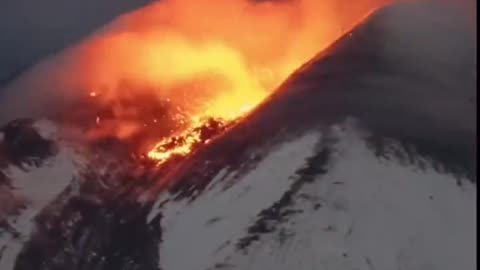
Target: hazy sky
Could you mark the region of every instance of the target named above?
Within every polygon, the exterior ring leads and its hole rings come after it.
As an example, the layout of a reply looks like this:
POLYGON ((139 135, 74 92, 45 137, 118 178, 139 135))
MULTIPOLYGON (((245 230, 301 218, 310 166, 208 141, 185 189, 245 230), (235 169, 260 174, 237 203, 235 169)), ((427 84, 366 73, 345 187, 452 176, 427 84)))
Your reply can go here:
POLYGON ((18 70, 35 62, 44 56, 59 50, 70 44, 74 43, 92 31, 120 14, 139 7, 155 0, 0 0, 0 83, 18 70))

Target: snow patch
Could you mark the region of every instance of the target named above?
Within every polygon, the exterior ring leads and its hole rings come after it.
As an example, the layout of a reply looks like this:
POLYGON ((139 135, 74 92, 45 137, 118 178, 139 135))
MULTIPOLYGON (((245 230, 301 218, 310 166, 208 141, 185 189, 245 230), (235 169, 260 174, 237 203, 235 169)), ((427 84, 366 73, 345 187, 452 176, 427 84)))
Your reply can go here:
MULTIPOLYGON (((223 193, 221 185, 214 186, 191 204, 185 201, 169 203, 162 209, 163 219, 163 240, 160 246, 160 257, 162 269, 205 269, 211 266, 212 262, 234 252, 234 240, 239 238, 245 234, 248 227, 262 209, 269 207, 272 201, 278 200, 289 187, 292 181, 289 176, 293 174, 297 168, 301 167, 311 154, 320 137, 318 133, 312 133, 294 141, 283 144, 279 148, 268 155, 259 165, 257 169, 245 175, 240 181, 223 193)), ((221 170, 220 175, 224 176, 225 172, 221 170)))
POLYGON ((313 183, 303 187, 293 208, 305 210, 302 214, 294 215, 290 221, 276 232, 266 236, 254 245, 247 255, 233 254, 227 264, 234 265, 233 269, 270 269, 287 270, 292 269, 304 270, 315 268, 332 270, 355 269, 411 270, 422 269, 442 270, 455 269, 471 270, 476 269, 476 186, 467 180, 462 187, 458 187, 456 178, 446 174, 441 174, 430 168, 424 171, 402 165, 395 160, 383 162, 377 159, 360 138, 346 134, 337 146, 338 154, 332 161, 333 166, 327 175, 320 176, 313 183), (282 234, 286 236, 281 240, 282 234))
POLYGON ((14 269, 15 261, 25 242, 29 240, 31 234, 35 228, 35 217, 68 186, 75 177, 77 170, 75 159, 75 154, 69 149, 61 149, 57 155, 49 160, 44 166, 32 168, 26 171, 13 166, 9 167, 5 172, 12 182, 16 196, 22 197, 27 199, 29 203, 26 209, 22 211, 19 215, 13 218, 9 221, 11 226, 21 237, 15 238, 10 234, 4 233, 0 235, 0 265, 0 269, 5 270, 14 269))
MULTIPOLYGON (((293 204, 287 208, 296 211, 286 222, 277 224, 275 231, 261 234, 259 239, 243 250, 236 249, 237 240, 248 235, 248 228, 258 220, 257 214, 262 210, 271 206, 287 191, 295 177, 295 172, 305 166, 305 159, 311 156, 319 141, 319 134, 311 134, 293 142, 284 144, 276 151, 269 154, 255 169, 244 176, 227 190, 222 192, 222 183, 214 184, 189 205, 186 201, 175 201, 167 203, 162 210, 163 241, 160 245, 160 267, 173 270, 241 269, 309 270, 313 268, 335 270, 353 269, 364 270, 409 270, 426 269, 445 270, 454 269, 471 270, 476 269, 476 185, 465 180, 462 185, 451 175, 438 172, 431 166, 421 169, 394 159, 388 160, 379 159, 366 144, 362 132, 342 126, 331 130, 327 137, 333 152, 329 159, 328 173, 316 176, 313 182, 305 184, 293 197, 293 204)), ((225 176, 225 172, 219 172, 218 180, 225 176)))
POLYGON ((43 120, 39 120, 34 123, 33 126, 41 137, 48 140, 54 140, 56 137, 58 129, 54 123, 48 120, 44 119, 43 120))

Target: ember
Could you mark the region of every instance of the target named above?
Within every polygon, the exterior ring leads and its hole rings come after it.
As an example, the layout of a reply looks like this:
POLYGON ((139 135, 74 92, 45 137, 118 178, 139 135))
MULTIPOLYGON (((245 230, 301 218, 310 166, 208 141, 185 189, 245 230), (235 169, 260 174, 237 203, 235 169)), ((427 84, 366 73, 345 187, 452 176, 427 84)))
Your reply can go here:
POLYGON ((147 152, 149 157, 161 163, 173 156, 185 155, 198 145, 204 144, 217 135, 226 127, 256 107, 296 69, 351 28, 366 15, 390 0, 326 1, 309 0, 295 1, 199 0, 157 1, 131 14, 125 15, 76 48, 78 53, 67 61, 57 77, 61 77, 66 89, 86 89, 84 94, 99 110, 84 107, 89 117, 82 117, 94 126, 87 134, 88 138, 97 139, 107 137, 143 142, 140 152, 147 152), (156 133, 156 143, 140 135, 156 133))
POLYGON ((174 156, 185 156, 200 145, 209 143, 211 139, 220 134, 232 124, 236 121, 234 120, 227 121, 227 120, 212 118, 202 120, 198 120, 193 123, 190 128, 176 136, 169 137, 161 141, 148 153, 148 157, 160 163, 162 163, 174 156))

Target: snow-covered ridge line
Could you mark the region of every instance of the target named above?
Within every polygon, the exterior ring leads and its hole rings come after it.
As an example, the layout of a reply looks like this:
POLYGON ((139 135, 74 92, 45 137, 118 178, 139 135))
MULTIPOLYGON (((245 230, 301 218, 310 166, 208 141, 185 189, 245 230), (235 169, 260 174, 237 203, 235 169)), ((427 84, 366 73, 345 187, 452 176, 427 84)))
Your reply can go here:
MULTIPOLYGON (((162 215, 163 240, 160 246, 160 267, 168 269, 310 269, 314 265, 328 269, 414 269, 425 267, 436 269, 474 269, 476 244, 472 235, 476 235, 475 226, 476 192, 474 183, 463 180, 460 186, 456 177, 437 170, 431 162, 423 159, 424 166, 419 167, 417 163, 407 164, 395 156, 385 159, 380 158, 373 150, 364 136, 358 130, 343 126, 321 137, 312 134, 285 144, 266 156, 254 170, 246 174, 225 192, 220 192, 222 184, 218 183, 200 195, 193 204, 188 204, 187 200, 168 202, 158 209, 153 209, 151 215, 162 215), (300 178, 303 169, 311 179, 293 190, 291 184, 300 178), (271 218, 265 214, 276 210, 281 215, 281 219, 271 218), (287 195, 291 201, 278 209, 278 203, 287 195), (323 151, 329 152, 327 160, 315 159, 323 151), (254 240, 240 248, 238 244, 241 239, 254 240), (320 141, 326 142, 325 137, 332 139, 318 147, 320 141), (305 151, 293 151, 304 147, 305 151), (251 230, 252 226, 257 226, 258 230, 251 230)), ((163 202, 169 196, 158 199, 163 202)), ((393 143, 392 148, 399 146, 393 143)))
MULTIPOLYGON (((18 208, 11 217, 6 216, 5 224, 1 224, 0 231, 0 269, 14 269, 15 263, 18 255, 22 249, 25 242, 29 241, 31 235, 35 230, 35 219, 49 203, 53 202, 74 180, 78 170, 78 161, 74 152, 70 149, 55 145, 55 152, 47 155, 33 156, 32 157, 19 155, 20 159, 15 161, 20 162, 10 164, 4 168, 0 168, 0 172, 8 179, 8 188, 0 190, 3 195, 8 194, 8 198, 15 200, 18 208), (33 159, 35 163, 28 162, 33 159)), ((17 135, 23 140, 33 139, 35 141, 30 141, 33 145, 48 142, 55 143, 56 134, 54 125, 48 121, 42 120, 21 128, 23 129, 17 135), (31 134, 37 134, 41 137, 39 138, 31 134), (27 134, 22 138, 22 134, 27 134)), ((3 139, 9 134, 3 134, 3 139)), ((0 143, 6 143, 2 140, 0 143)))

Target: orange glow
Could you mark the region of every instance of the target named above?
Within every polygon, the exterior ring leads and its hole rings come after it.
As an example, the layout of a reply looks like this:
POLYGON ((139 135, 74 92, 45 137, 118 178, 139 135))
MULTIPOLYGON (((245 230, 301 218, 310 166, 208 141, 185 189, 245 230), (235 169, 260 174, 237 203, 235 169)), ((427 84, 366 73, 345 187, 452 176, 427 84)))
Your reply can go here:
MULTIPOLYGON (((133 85, 133 95, 148 92, 160 100, 167 100, 178 112, 170 117, 184 126, 179 130, 173 130, 171 135, 187 138, 177 148, 168 150, 160 146, 172 138, 161 139, 147 156, 162 162, 174 155, 186 155, 199 140, 194 130, 206 123, 195 119, 220 118, 228 122, 243 116, 257 106, 261 102, 296 69, 351 28, 369 13, 389 0, 323 0, 291 0, 263 1, 231 0, 166 0, 156 2, 139 10, 121 17, 79 47, 64 78, 76 88, 93 89, 89 95, 109 107, 118 97, 131 95, 132 89, 124 89, 123 84, 133 85)), ((140 123, 124 122, 106 123, 102 117, 101 125, 119 136, 129 136, 137 130, 159 124, 153 119, 140 123), (123 131, 128 127, 128 132, 123 131)), ((130 109, 116 107, 115 112, 119 115, 131 114, 130 109)))
POLYGON ((160 164, 168 160, 174 156, 184 156, 191 152, 195 146, 203 144, 208 144, 214 136, 224 131, 228 125, 232 123, 233 119, 228 120, 211 118, 197 119, 193 118, 190 127, 180 133, 180 134, 163 139, 159 142, 148 152, 147 156, 151 159, 156 161, 160 164))

